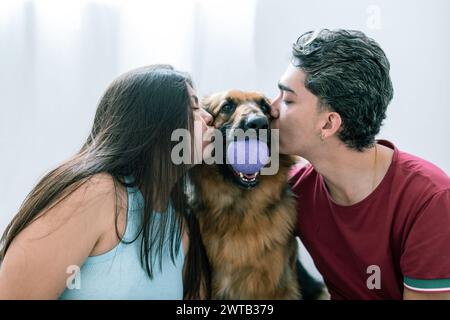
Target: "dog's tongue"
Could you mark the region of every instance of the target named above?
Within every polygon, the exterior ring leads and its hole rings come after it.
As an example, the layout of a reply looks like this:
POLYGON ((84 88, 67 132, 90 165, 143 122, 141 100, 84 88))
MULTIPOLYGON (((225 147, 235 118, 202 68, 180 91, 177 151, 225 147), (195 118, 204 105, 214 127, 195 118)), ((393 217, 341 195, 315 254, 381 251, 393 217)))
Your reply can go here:
POLYGON ((227 148, 227 160, 230 165, 238 172, 245 174, 253 174, 257 172, 268 163, 269 159, 269 151, 268 147, 266 143, 255 139, 248 140, 242 140, 230 142, 227 148))

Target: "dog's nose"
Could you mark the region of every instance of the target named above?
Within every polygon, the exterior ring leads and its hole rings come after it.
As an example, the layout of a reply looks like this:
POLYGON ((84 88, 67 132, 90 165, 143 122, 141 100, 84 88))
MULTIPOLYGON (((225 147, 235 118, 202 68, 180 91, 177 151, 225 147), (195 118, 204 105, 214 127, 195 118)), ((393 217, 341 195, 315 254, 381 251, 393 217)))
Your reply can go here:
POLYGON ((253 129, 257 130, 262 129, 268 129, 268 120, 266 116, 256 115, 250 115, 246 120, 244 124, 244 130, 253 129))

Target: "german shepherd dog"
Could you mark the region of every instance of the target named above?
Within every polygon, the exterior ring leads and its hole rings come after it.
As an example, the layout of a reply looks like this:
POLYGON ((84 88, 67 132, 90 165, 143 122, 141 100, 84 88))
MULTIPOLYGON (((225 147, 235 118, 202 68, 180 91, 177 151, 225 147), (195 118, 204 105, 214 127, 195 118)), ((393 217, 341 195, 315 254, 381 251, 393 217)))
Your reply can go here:
MULTIPOLYGON (((301 299, 298 277, 297 245, 294 233, 296 222, 296 211, 295 200, 287 182, 289 170, 296 160, 292 156, 279 155, 279 170, 275 175, 245 174, 236 171, 231 165, 227 164, 224 156, 223 164, 202 164, 193 168, 192 179, 194 190, 190 199, 190 205, 198 220, 202 238, 211 267, 212 299, 301 299)), ((260 93, 232 90, 205 97, 202 102, 203 106, 213 117, 213 126, 223 132, 224 145, 229 138, 228 132, 238 129, 270 129, 270 102, 260 93)))

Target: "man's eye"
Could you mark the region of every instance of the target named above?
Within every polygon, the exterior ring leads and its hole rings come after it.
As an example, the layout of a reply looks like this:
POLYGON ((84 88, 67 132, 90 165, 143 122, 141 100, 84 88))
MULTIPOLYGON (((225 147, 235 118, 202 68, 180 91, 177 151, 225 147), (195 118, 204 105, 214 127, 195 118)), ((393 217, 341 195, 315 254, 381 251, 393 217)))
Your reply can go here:
POLYGON ((234 111, 234 105, 230 103, 225 103, 221 108, 220 112, 225 113, 230 113, 234 111))

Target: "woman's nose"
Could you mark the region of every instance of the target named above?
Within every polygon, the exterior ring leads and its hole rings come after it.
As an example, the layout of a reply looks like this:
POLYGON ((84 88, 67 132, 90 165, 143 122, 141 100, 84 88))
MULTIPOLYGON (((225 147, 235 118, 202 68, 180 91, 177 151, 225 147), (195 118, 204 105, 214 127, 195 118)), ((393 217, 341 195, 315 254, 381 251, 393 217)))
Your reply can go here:
POLYGON ((208 126, 211 126, 213 121, 213 118, 211 114, 206 111, 207 110, 202 109, 202 117, 205 122, 208 126))

